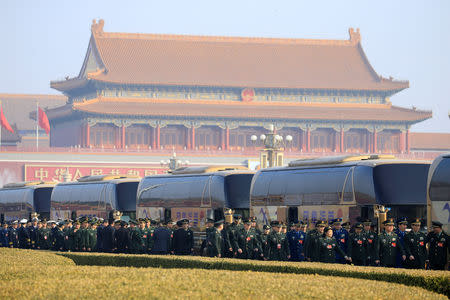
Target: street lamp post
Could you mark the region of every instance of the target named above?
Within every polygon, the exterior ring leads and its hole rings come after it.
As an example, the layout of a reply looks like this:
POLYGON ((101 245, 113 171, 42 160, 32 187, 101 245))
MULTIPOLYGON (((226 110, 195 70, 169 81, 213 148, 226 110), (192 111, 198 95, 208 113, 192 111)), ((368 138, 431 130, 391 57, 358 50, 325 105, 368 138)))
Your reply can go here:
MULTIPOLYGON (((260 155, 260 167, 263 168, 279 166, 283 166, 283 155, 285 146, 292 141, 292 136, 288 134, 284 140, 283 136, 282 136, 275 133, 274 125, 270 123, 269 129, 269 133, 260 135, 260 139, 264 144, 264 149, 261 150, 260 155)), ((256 142, 258 138, 256 135, 251 135, 251 142, 256 142)))
POLYGON ((161 166, 165 166, 169 168, 168 173, 170 173, 175 170, 183 166, 187 166, 189 163, 189 161, 184 161, 177 159, 176 154, 174 151, 172 157, 168 160, 167 161, 163 160, 160 161, 161 166))

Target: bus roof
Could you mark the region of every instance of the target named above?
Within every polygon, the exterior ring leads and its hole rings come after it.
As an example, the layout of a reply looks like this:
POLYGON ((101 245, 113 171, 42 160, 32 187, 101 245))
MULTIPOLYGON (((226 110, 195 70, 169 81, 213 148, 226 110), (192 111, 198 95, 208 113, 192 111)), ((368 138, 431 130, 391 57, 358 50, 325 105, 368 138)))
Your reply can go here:
POLYGON ((139 176, 127 175, 95 175, 91 176, 87 176, 81 177, 76 180, 79 182, 96 182, 103 181, 122 180, 128 180, 128 179, 132 181, 135 180, 139 180, 140 178, 139 176))
POLYGON ((334 156, 324 157, 312 158, 308 158, 291 161, 288 166, 291 167, 308 166, 321 165, 340 164, 350 162, 356 162, 368 160, 391 159, 395 159, 395 156, 389 155, 367 154, 369 155, 356 155, 334 156))
POLYGON ((188 167, 182 167, 172 171, 171 174, 175 175, 188 174, 194 174, 211 173, 223 171, 248 170, 248 168, 244 166, 236 165, 224 165, 222 166, 210 166, 188 167))
POLYGON ((9 189, 28 188, 34 188, 32 189, 47 187, 53 187, 58 183, 56 182, 52 182, 34 181, 24 181, 26 182, 8 183, 3 186, 3 189, 9 189))

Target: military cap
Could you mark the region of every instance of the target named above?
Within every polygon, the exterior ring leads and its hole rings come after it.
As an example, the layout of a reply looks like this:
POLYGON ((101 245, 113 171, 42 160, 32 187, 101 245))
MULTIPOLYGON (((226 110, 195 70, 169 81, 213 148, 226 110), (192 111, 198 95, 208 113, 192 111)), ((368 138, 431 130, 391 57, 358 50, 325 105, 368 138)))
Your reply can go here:
POLYGON ((271 221, 270 225, 273 227, 276 227, 281 226, 280 222, 277 220, 273 220, 275 221, 271 221))
POLYGON ((324 230, 324 232, 326 232, 330 230, 333 230, 332 227, 328 226, 326 226, 324 230))
POLYGON ((411 223, 411 225, 420 225, 421 223, 421 219, 419 218, 415 218, 411 223))
POLYGON ((383 225, 387 225, 386 226, 390 225, 394 225, 394 220, 391 218, 388 219, 383 222, 383 225))
POLYGON ((287 228, 287 225, 284 223, 282 223, 281 226, 283 228, 287 228))
POLYGON ((443 224, 441 222, 437 221, 432 221, 432 227, 437 227, 442 228, 443 224))
POLYGON ((342 224, 343 227, 349 226, 352 224, 348 221, 343 223, 342 224))
POLYGON ((271 229, 270 225, 263 225, 263 230, 270 230, 271 229))
POLYGON ((128 225, 128 222, 127 222, 123 220, 121 220, 121 224, 120 222, 121 226, 125 226, 128 225))
POLYGON ((39 222, 39 219, 36 217, 35 217, 31 220, 34 222, 39 222))
POLYGON ((27 223, 27 219, 21 219, 20 222, 20 224, 26 224, 27 223))
POLYGON ((325 227, 326 225, 325 221, 321 220, 318 220, 316 223, 316 227, 325 227))
POLYGON ((116 220, 115 219, 114 224, 118 224, 121 225, 121 221, 120 220, 116 220))
POLYGON ((18 220, 14 220, 13 222, 12 220, 12 224, 18 224, 18 220))
POLYGON ((180 220, 176 222, 176 225, 180 227, 182 226, 183 222, 183 220, 180 220))
POLYGON ((153 225, 157 225, 157 221, 155 220, 150 220, 152 226, 153 225))
POLYGON ((133 219, 129 221, 130 226, 131 224, 136 225, 138 225, 138 222, 135 220, 133 219))
POLYGON ((343 220, 341 219, 343 218, 337 218, 332 220, 331 219, 331 223, 332 225, 337 224, 341 224, 343 220))
POLYGON ((363 221, 363 225, 367 226, 371 226, 372 225, 372 221, 370 219, 366 219, 363 221))
POLYGON ((59 227, 63 227, 65 224, 65 222, 61 221, 63 222, 58 222, 57 225, 59 227))
POLYGON ((254 222, 258 221, 257 220, 257 218, 258 217, 255 216, 251 217, 251 221, 254 222))
POLYGON ((243 223, 247 224, 251 224, 252 223, 252 219, 248 218, 247 218, 243 220, 243 223))
POLYGON ((233 214, 233 218, 238 219, 242 219, 242 216, 239 214, 233 214))
POLYGON ((214 226, 217 227, 223 224, 224 222, 224 220, 219 220, 215 222, 214 221, 214 226))
POLYGON ((78 225, 80 225, 80 223, 77 219, 77 221, 73 222, 73 224, 78 225))
POLYGON ((405 217, 399 217, 401 218, 397 219, 397 224, 400 224, 398 225, 402 224, 407 225, 408 223, 407 218, 405 217))
POLYGON ((363 228, 363 224, 359 222, 355 224, 355 228, 363 229, 361 228, 363 228))
POLYGON ((206 219, 206 223, 214 223, 214 219, 208 218, 206 219))

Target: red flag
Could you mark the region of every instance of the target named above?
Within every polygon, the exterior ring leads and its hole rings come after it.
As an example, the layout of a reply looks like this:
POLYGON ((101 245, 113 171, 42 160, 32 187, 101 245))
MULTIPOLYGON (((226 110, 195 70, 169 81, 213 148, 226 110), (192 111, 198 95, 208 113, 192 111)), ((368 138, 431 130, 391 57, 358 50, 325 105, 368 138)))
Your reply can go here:
POLYGON ((7 130, 12 133, 14 133, 14 131, 11 127, 3 113, 3 109, 4 108, 0 107, 0 122, 1 126, 5 128, 7 130))
POLYGON ((41 128, 45 130, 48 135, 50 131, 50 126, 49 121, 45 112, 39 107, 38 110, 39 118, 38 123, 41 128))

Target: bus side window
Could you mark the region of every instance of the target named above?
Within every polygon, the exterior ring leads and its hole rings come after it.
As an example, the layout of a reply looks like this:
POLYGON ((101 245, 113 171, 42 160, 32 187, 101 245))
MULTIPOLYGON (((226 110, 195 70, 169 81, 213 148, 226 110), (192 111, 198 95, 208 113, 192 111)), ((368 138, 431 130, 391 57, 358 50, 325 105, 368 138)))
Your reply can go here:
POLYGON ((171 210, 170 208, 166 208, 165 210, 164 208, 164 219, 166 222, 171 219, 171 210))
POLYGON ((214 220, 218 221, 219 220, 224 220, 225 217, 224 216, 223 208, 217 208, 215 209, 214 210, 214 220))
MULTIPOLYGON (((71 220, 75 220, 74 221, 77 219, 77 215, 76 211, 72 211, 71 214, 71 220)), ((112 211, 111 213, 111 217, 110 217, 112 220, 112 211)))

